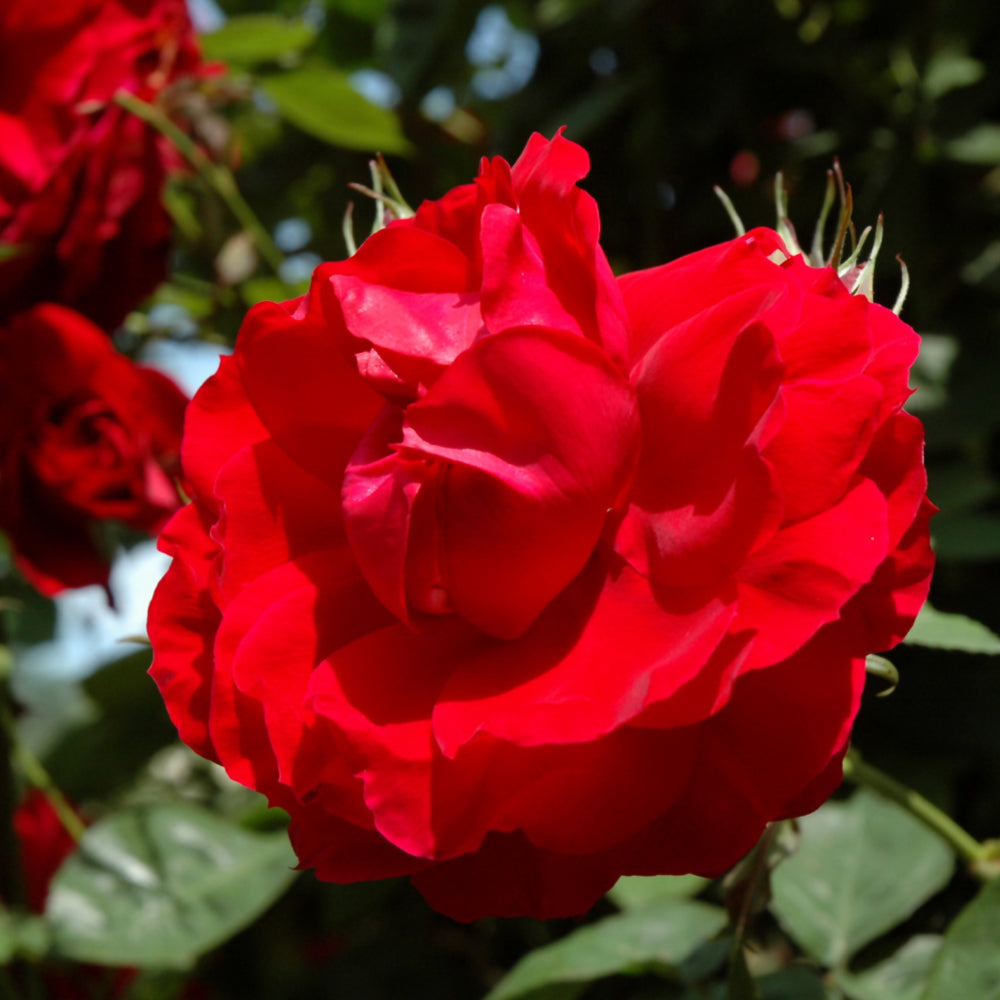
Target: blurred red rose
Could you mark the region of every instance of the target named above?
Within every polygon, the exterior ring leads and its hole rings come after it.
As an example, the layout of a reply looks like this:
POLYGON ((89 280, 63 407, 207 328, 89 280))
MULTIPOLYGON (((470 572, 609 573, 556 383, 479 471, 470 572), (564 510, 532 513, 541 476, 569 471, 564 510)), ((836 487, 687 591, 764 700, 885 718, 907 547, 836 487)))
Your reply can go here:
MULTIPOLYGON (((73 838, 66 830, 44 793, 32 788, 15 810, 13 824, 21 855, 27 907, 32 913, 43 914, 51 881, 76 846, 73 838)), ((112 1000, 127 997, 131 985, 138 975, 138 970, 130 968, 106 968, 93 965, 59 964, 45 963, 42 970, 46 996, 58 1000, 89 1000, 96 997, 112 1000)))
POLYGON ((751 847, 768 821, 814 809, 834 790, 865 677, 864 654, 895 644, 923 602, 931 569, 920 422, 901 411, 918 337, 889 311, 850 295, 835 273, 787 256, 776 234, 767 229, 615 282, 600 247, 596 203, 575 185, 589 165, 580 146, 535 135, 513 168, 499 158, 484 163, 477 180, 371 237, 351 259, 319 267, 306 298, 251 310, 232 356, 191 402, 183 459, 195 500, 169 523, 161 544, 175 558, 150 608, 153 673, 183 740, 289 811, 299 859, 334 882, 408 874, 432 905, 460 919, 519 913, 546 917, 583 912, 623 873, 721 873, 751 847))
POLYGON ((108 337, 90 321, 63 306, 43 304, 16 316, 0 330, 0 529, 8 533, 19 568, 37 589, 50 596, 63 588, 107 582, 108 566, 92 535, 93 522, 113 518, 137 529, 154 533, 181 503, 174 479, 179 473, 179 451, 187 398, 168 378, 153 370, 139 367, 115 351, 108 337))
POLYGON ((0 243, 17 247, 15 256, 0 259, 0 319, 38 301, 55 301, 72 306, 102 326, 112 327, 163 279, 171 226, 160 200, 166 169, 175 159, 168 146, 149 126, 110 101, 120 88, 149 101, 157 101, 171 83, 200 69, 200 58, 183 0, 60 0, 56 4, 29 0, 5 0, 0 6, 0 221, 0 243))

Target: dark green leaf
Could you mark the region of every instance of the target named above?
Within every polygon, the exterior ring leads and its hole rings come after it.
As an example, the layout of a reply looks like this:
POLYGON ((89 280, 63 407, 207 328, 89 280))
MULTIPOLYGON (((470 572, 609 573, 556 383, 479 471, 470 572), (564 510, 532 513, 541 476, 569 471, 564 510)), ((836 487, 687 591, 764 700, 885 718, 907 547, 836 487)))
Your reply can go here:
POLYGON ((147 673, 151 652, 144 650, 103 667, 84 683, 85 692, 97 708, 97 721, 67 734, 46 760, 58 786, 78 801, 102 796, 128 783, 156 751, 176 741, 176 730, 169 719, 155 685, 147 673))
POLYGON ((488 995, 487 1000, 504 1000, 531 995, 542 988, 561 983, 585 983, 615 974, 636 974, 653 971, 676 974, 676 967, 695 952, 699 946, 719 932, 727 924, 727 915, 722 908, 695 901, 671 900, 607 918, 582 928, 554 943, 530 953, 488 995))
POLYGON ((314 61, 288 72, 262 77, 259 82, 266 94, 274 101, 283 117, 302 130, 330 144, 351 149, 401 154, 409 152, 410 146, 402 134, 396 115, 391 111, 374 105, 358 93, 351 85, 346 74, 325 63, 314 61))
POLYGON ((852 1000, 918 1000, 925 985, 931 965, 942 943, 942 938, 937 935, 919 935, 910 939, 891 957, 860 973, 854 974, 845 971, 837 975, 837 982, 845 994, 852 1000))
POLYGON ((1000 639, 984 625, 963 615, 938 611, 926 602, 904 642, 909 644, 983 654, 1000 654, 1000 639))
POLYGON ((826 989, 820 976, 816 970, 800 966, 791 966, 784 969, 761 976, 756 981, 760 989, 762 1000, 827 1000, 831 995, 826 989))
POLYGON ((1000 1000, 1000 879, 995 879, 985 885, 978 895, 954 920, 944 937, 943 943, 931 967, 929 980, 920 1000, 1000 1000))
POLYGON ((727 975, 726 986, 726 1000, 762 1000, 760 989, 750 972, 747 963, 746 956, 742 941, 732 949, 727 975))
POLYGON ((943 841, 900 807, 863 789, 846 802, 831 802, 801 820, 802 839, 798 853, 779 866, 772 875, 772 909, 789 935, 816 960, 828 966, 842 966, 858 949, 909 917, 916 908, 947 884, 954 867, 954 855, 943 841))
POLYGON ((88 829, 79 847, 55 876, 46 908, 57 953, 74 960, 112 965, 163 968, 187 968, 203 953, 220 944, 256 918, 281 895, 294 878, 295 859, 284 833, 268 834, 250 833, 202 809, 187 805, 162 805, 133 809, 110 815, 88 829))
POLYGON ((230 17, 220 30, 199 37, 203 51, 208 59, 217 60, 240 66, 252 66, 266 62, 272 62, 290 54, 301 52, 312 44, 316 36, 313 27, 302 21, 292 21, 273 14, 245 14, 238 16, 230 17))
POLYGON ((986 562, 1000 558, 1000 518, 987 514, 977 514, 952 517, 938 516, 932 526, 935 551, 941 560, 960 562, 986 562))

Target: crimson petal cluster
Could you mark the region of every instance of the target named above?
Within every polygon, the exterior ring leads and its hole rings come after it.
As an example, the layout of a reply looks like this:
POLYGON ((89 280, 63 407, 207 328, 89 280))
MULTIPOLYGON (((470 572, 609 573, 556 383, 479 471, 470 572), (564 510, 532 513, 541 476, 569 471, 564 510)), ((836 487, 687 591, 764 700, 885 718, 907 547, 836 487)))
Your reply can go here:
POLYGON ((75 311, 47 302, 20 313, 0 328, 0 522, 12 545, 17 566, 33 586, 49 596, 69 587, 108 583, 108 556, 94 540, 96 524, 113 518, 137 530, 156 533, 182 503, 175 480, 180 474, 181 437, 187 398, 171 380, 154 370, 137 365, 116 351, 107 334, 75 311))
POLYGON ((153 129, 113 102, 116 93, 123 90, 145 101, 157 102, 171 84, 205 72, 184 0, 5 0, 0 6, 0 239, 0 311, 0 320, 43 300, 69 305, 110 330, 164 278, 172 224, 161 200, 167 169, 176 166, 176 153, 153 129))
POLYGON ((485 160, 477 179, 373 235, 350 260, 322 265, 303 299, 253 308, 235 349, 190 404, 182 458, 194 501, 173 517, 160 542, 174 560, 150 608, 153 673, 183 740, 291 813, 291 838, 302 863, 334 882, 407 875, 434 906, 463 921, 489 914, 567 915, 585 911, 622 873, 720 873, 751 847, 769 821, 815 809, 835 788, 865 678, 864 656, 900 641, 926 595, 931 566, 920 422, 902 410, 918 337, 890 311, 850 294, 831 268, 812 268, 764 229, 662 266, 615 279, 600 247, 597 204, 576 185, 589 169, 586 151, 562 137, 533 136, 516 164, 485 160))

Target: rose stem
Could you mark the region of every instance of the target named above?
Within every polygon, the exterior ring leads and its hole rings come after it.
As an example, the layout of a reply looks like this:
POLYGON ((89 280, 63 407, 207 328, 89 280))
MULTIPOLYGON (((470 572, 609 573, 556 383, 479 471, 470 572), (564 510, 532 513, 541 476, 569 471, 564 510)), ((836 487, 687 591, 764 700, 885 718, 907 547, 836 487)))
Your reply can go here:
MULTIPOLYGON (((28 783, 43 792, 66 831, 78 842, 86 829, 41 762, 19 737, 14 719, 13 706, 8 680, 10 667, 9 650, 4 646, 0 646, 0 651, 7 656, 7 664, 0 664, 0 764, 0 810, 4 811, 0 818, 1 835, 5 840, 0 858, 18 858, 16 836, 13 830, 13 815, 16 799, 13 767, 15 763, 28 783)), ((10 891, 16 888, 3 878, 3 867, 0 861, 0 899, 21 899, 20 893, 10 891)))
POLYGON ((243 228, 251 234, 258 249, 269 265, 279 275, 285 259, 268 232, 241 194, 232 173, 224 166, 211 160, 191 138, 166 115, 153 105, 126 91, 120 89, 114 96, 115 103, 144 121, 170 141, 219 196, 243 228))
POLYGON ((979 878, 987 876, 980 864, 989 860, 994 855, 992 842, 980 843, 945 813, 913 789, 909 788, 879 769, 865 762, 856 750, 850 749, 844 760, 844 778, 859 786, 867 787, 900 805, 912 815, 945 840, 979 878))

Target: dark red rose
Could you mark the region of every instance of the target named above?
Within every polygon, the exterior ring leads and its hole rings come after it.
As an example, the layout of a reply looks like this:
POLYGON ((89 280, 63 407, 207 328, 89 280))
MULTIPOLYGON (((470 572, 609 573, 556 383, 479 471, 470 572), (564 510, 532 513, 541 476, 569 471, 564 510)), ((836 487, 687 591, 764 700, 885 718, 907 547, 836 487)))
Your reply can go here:
POLYGON ((464 921, 488 914, 562 915, 583 912, 623 873, 721 873, 752 846, 768 822, 814 809, 835 789, 865 676, 864 655, 893 646, 909 627, 926 593, 931 566, 920 422, 902 411, 918 337, 889 311, 849 294, 833 270, 810 268, 767 229, 616 282, 600 249, 597 205, 575 185, 589 165, 580 146, 535 135, 513 168, 499 158, 483 163, 478 179, 372 236, 351 259, 319 267, 307 297, 282 305, 261 304, 249 312, 235 350, 192 401, 183 451, 194 500, 167 525, 161 546, 175 558, 150 608, 153 673, 184 741, 292 814, 291 838, 302 862, 334 882, 409 874, 432 905, 464 921))
POLYGON ((200 58, 183 0, 60 0, 56 3, 6 0, 0 6, 0 229, 0 243, 18 247, 18 254, 0 262, 0 319, 41 300, 70 305, 105 327, 112 327, 163 279, 171 226, 160 200, 167 166, 177 161, 167 145, 149 126, 110 101, 120 88, 154 103, 174 81, 199 70, 200 58))
POLYGON ((181 503, 176 485, 186 397, 168 378, 153 370, 139 367, 115 351, 106 335, 92 323, 66 307, 45 303, 16 316, 0 330, 0 529, 8 533, 19 568, 40 591, 51 595, 64 588, 107 582, 108 564, 93 540, 92 529, 95 522, 114 518, 133 528, 154 533, 181 503))
MULTIPOLYGON (((14 812, 13 824, 20 851, 27 906, 32 913, 43 914, 51 881, 76 846, 73 838, 66 830, 45 794, 37 789, 31 789, 14 812)), ((104 968, 98 966, 51 962, 43 964, 42 973, 46 995, 54 1000, 87 1000, 94 997, 116 1000, 127 997, 131 985, 138 975, 138 970, 131 968, 104 968)))

